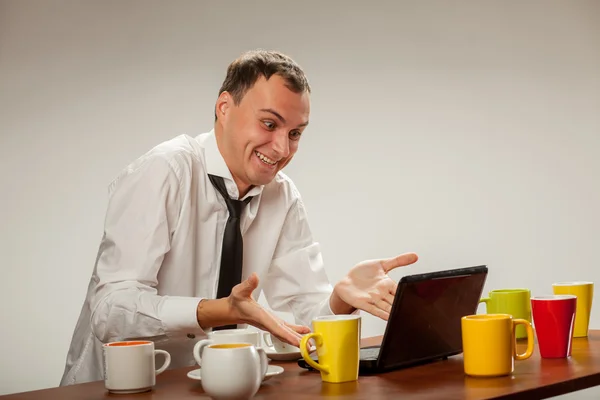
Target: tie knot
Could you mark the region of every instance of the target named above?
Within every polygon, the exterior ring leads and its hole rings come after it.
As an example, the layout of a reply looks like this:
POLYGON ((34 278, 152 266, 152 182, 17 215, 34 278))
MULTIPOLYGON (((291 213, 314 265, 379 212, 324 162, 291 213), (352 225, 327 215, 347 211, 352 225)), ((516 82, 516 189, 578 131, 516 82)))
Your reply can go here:
POLYGON ((240 219, 242 211, 244 205, 251 200, 251 196, 244 201, 240 200, 231 199, 227 191, 223 178, 218 176, 213 175, 209 175, 210 180, 213 185, 221 195, 225 201, 229 212, 231 217, 240 219))

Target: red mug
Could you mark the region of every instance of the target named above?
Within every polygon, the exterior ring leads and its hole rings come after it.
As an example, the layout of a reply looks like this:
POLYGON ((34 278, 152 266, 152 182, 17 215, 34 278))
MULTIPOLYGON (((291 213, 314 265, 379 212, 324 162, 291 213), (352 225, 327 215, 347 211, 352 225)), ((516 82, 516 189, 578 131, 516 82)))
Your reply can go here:
POLYGON ((573 295, 553 295, 547 296, 532 297, 531 299, 533 322, 538 342, 541 358, 565 358, 571 356, 572 342, 574 327, 577 297, 573 295))

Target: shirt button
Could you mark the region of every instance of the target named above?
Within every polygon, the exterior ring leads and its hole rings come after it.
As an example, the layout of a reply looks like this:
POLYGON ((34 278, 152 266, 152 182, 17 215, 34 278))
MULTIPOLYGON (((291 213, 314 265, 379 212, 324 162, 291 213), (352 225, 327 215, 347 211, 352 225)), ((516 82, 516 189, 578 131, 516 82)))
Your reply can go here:
POLYGON ((187 334, 187 337, 191 339, 194 339, 195 337, 195 335, 191 333, 187 334))

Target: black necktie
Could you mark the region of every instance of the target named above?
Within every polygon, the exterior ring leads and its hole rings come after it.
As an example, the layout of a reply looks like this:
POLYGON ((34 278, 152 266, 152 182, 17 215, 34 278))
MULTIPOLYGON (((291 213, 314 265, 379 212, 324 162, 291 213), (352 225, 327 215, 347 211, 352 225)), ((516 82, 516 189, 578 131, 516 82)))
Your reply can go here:
MULTIPOLYGON (((243 241, 240 226, 240 219, 243 207, 251 198, 249 198, 245 201, 235 200, 230 198, 225 185, 223 178, 209 174, 209 179, 225 200, 229 213, 229 217, 226 223, 223 239, 219 279, 217 293, 217 298, 221 298, 229 296, 234 286, 241 283, 243 260, 243 241)), ((238 325, 228 325, 226 326, 216 327, 212 330, 218 330, 236 328, 238 325)))

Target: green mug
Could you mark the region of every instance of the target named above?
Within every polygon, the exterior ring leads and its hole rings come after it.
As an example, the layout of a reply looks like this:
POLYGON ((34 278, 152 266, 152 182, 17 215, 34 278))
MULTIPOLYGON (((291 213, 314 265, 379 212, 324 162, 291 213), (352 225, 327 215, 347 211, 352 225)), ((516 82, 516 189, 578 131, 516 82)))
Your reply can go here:
MULTIPOLYGON (((489 291, 489 297, 481 298, 479 302, 486 304, 486 314, 510 314, 516 319, 523 319, 531 323, 531 313, 530 290, 526 289, 502 289, 489 291)), ((516 328, 516 338, 520 339, 528 337, 524 325, 518 325, 516 328)))

